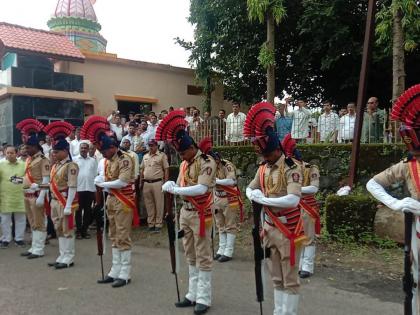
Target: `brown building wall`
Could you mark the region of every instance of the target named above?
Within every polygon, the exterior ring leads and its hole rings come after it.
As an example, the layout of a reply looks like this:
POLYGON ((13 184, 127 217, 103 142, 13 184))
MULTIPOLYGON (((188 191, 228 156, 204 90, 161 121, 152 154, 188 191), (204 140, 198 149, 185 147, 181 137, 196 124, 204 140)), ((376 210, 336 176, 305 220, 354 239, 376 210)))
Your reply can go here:
MULTIPOLYGON (((182 107, 195 106, 201 108, 203 99, 202 95, 187 95, 187 89, 188 85, 196 85, 194 71, 190 69, 181 68, 164 65, 121 59, 111 56, 88 56, 85 63, 70 63, 58 65, 58 68, 70 73, 84 75, 84 80, 85 92, 89 93, 92 97, 95 108, 95 114, 106 115, 118 107, 115 99, 115 95, 120 95, 143 98, 157 99, 157 103, 152 106, 152 111, 159 112, 172 106, 176 108, 182 107)), ((218 109, 225 107, 223 97, 223 87, 219 85, 213 94, 212 108, 213 106, 212 114, 217 114, 218 109)))

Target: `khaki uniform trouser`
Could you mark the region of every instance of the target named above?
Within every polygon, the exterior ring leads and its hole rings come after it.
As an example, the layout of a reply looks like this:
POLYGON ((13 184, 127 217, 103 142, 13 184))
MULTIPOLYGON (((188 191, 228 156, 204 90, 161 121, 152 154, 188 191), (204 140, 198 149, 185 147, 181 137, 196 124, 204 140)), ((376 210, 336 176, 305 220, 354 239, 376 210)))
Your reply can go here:
POLYGON ((307 236, 308 240, 304 245, 307 246, 314 245, 315 243, 315 222, 311 217, 311 216, 304 211, 303 212, 302 214, 303 218, 304 231, 306 238, 307 236))
POLYGON ((145 206, 147 211, 148 219, 147 218, 149 227, 156 227, 160 228, 163 226, 164 204, 164 196, 162 190, 162 181, 153 183, 149 183, 145 182, 143 189, 143 195, 145 206))
POLYGON ((37 197, 24 197, 24 203, 27 217, 32 231, 40 231, 44 232, 46 231, 45 220, 45 213, 44 206, 40 207, 36 206, 36 201, 37 197))
POLYGON ((180 214, 180 227, 184 232, 183 243, 184 249, 188 264, 196 267, 202 271, 211 271, 212 267, 213 257, 211 247, 211 235, 212 225, 210 224, 206 225, 205 237, 199 237, 199 227, 200 223, 199 216, 197 211, 188 211, 183 207, 180 214))
POLYGON ((213 210, 215 215, 216 225, 220 233, 228 233, 236 235, 238 231, 238 226, 239 208, 231 208, 229 205, 228 198, 221 198, 215 197, 214 200, 213 210))
POLYGON ((295 266, 290 266, 290 241, 276 228, 265 222, 264 227, 265 233, 263 243, 264 241, 264 247, 270 249, 270 259, 268 259, 268 266, 272 279, 274 287, 277 289, 285 291, 291 294, 298 294, 300 285, 298 273, 299 269, 299 261, 301 249, 297 245, 295 255, 295 266))
MULTIPOLYGON (((55 228, 57 236, 58 237, 72 238, 74 235, 74 222, 73 224, 73 228, 70 229, 69 224, 69 216, 64 215, 64 209, 61 205, 56 199, 52 199, 51 202, 51 218, 55 228)), ((74 212, 72 212, 71 216, 73 216, 73 223, 74 221, 74 212)))
POLYGON ((131 250, 132 244, 130 235, 131 231, 133 216, 132 210, 125 205, 120 202, 117 198, 109 194, 106 203, 106 207, 109 224, 109 236, 112 243, 112 247, 117 248, 121 251, 131 250))

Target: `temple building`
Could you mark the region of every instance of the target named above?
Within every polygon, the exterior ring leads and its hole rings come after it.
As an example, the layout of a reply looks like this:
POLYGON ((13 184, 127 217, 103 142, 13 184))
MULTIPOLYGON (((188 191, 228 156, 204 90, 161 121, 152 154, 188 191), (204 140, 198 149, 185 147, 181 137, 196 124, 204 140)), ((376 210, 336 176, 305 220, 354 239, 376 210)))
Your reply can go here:
MULTIPOLYGON (((56 120, 66 120, 78 126, 82 125, 85 118, 91 114, 108 115, 117 108, 123 115, 132 111, 137 113, 158 112, 171 106, 176 107, 201 106, 204 99, 201 87, 197 86, 194 70, 162 64, 124 59, 106 51, 107 41, 100 33, 101 28, 94 10, 94 0, 59 0, 48 23, 50 31, 41 30, 0 22, 0 142, 19 143, 20 139, 14 127, 18 121, 32 116, 46 123, 56 120)), ((230 105, 224 101, 222 85, 216 87, 212 95, 212 109, 215 113, 221 108, 225 108, 230 105)))

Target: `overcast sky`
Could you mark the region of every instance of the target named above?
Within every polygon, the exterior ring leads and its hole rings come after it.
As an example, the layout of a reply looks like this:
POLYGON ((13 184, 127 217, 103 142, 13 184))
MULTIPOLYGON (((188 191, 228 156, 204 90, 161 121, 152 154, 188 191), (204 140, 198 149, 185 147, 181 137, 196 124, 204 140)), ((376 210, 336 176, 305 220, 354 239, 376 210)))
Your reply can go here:
MULTIPOLYGON (((189 0, 98 0, 94 7, 99 21, 102 26, 101 34, 108 40, 107 53, 117 53, 119 57, 137 60, 169 64, 177 66, 189 67, 187 62, 188 54, 185 50, 174 43, 174 38, 178 36, 188 40, 193 39, 193 28, 186 20, 189 13, 189 0)), ((48 29, 46 24, 54 11, 58 0, 1 0, 0 21, 12 23, 35 28, 48 29)))

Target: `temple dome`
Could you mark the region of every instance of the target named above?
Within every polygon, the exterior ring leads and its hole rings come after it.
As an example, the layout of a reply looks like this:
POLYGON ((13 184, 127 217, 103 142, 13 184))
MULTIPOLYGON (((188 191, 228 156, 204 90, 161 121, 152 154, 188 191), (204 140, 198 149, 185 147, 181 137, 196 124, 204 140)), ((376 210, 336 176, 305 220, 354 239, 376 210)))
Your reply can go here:
POLYGON ((93 5, 97 1, 93 0, 58 0, 54 13, 48 23, 50 30, 64 34, 79 48, 86 51, 97 52, 106 52, 107 40, 100 34, 101 26, 97 19, 93 5))
POLYGON ((53 12, 53 17, 72 17, 85 19, 97 22, 97 18, 93 6, 94 0, 59 0, 56 7, 54 14, 53 12))

